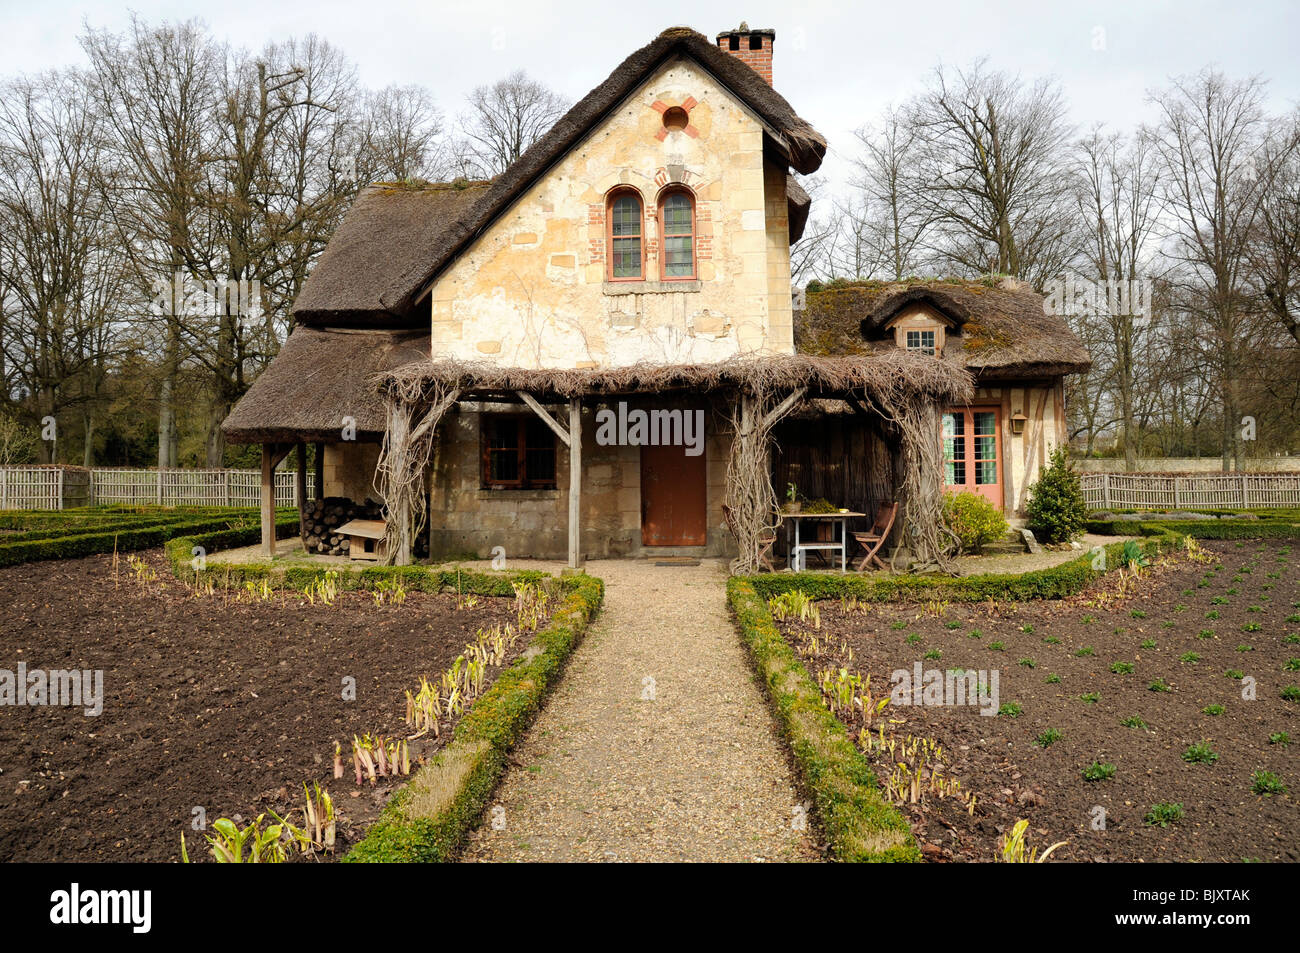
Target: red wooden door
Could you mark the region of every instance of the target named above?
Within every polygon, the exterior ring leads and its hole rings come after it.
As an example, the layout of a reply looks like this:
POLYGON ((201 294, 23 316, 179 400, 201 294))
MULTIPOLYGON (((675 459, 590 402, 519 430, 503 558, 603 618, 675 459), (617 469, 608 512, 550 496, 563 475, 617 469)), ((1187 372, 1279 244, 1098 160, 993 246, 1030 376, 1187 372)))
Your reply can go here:
POLYGON ((707 532, 706 497, 707 492, 705 454, 687 456, 685 446, 644 446, 640 447, 642 540, 644 546, 701 546, 706 544, 707 532))
POLYGON ((965 490, 983 495, 1001 511, 1004 503, 1001 475, 1003 462, 1000 435, 1000 411, 996 408, 976 408, 952 409, 943 416, 943 441, 946 489, 953 491, 965 490))

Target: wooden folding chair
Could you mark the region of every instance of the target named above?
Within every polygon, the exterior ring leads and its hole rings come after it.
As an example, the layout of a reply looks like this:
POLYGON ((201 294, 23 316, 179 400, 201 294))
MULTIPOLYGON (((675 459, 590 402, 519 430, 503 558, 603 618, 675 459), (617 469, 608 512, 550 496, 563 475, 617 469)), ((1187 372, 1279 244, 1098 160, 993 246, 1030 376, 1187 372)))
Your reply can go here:
POLYGON ((870 564, 882 570, 888 568, 877 554, 889 536, 898 508, 898 503, 881 504, 878 508, 874 523, 869 532, 854 532, 852 535, 865 552, 855 567, 855 571, 862 572, 870 564))
MULTIPOLYGON (((771 572, 777 572, 771 558, 772 548, 777 538, 776 532, 765 532, 757 539, 757 561, 771 572)), ((723 504, 722 508, 727 528, 739 546, 740 538, 734 524, 733 512, 728 504, 723 504)))

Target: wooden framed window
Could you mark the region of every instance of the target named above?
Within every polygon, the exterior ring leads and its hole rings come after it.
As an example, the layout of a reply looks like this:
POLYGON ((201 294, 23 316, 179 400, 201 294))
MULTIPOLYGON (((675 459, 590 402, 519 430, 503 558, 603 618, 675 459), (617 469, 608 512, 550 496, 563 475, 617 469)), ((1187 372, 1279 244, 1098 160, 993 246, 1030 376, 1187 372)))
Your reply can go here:
POLYGON ((644 243, 643 238, 644 222, 643 207, 640 197, 636 192, 626 189, 620 189, 610 194, 607 213, 608 229, 607 239, 608 257, 608 278, 613 281, 635 281, 644 280, 644 243))
POLYGON ((936 355, 936 336, 934 330, 906 330, 906 349, 910 351, 916 351, 930 355, 936 355))
POLYGON ((535 489, 554 489, 556 485, 556 437, 552 430, 534 414, 492 414, 481 417, 482 451, 482 485, 486 488, 535 489))
POLYGON ((946 489, 952 491, 966 490, 983 495, 1001 510, 1004 501, 1000 476, 1001 466, 1000 414, 997 409, 963 408, 950 410, 942 417, 942 434, 946 489))
POLYGON ((665 192, 660 201, 659 222, 661 241, 661 280, 692 280, 696 278, 695 259, 695 208, 692 193, 679 188, 665 192))

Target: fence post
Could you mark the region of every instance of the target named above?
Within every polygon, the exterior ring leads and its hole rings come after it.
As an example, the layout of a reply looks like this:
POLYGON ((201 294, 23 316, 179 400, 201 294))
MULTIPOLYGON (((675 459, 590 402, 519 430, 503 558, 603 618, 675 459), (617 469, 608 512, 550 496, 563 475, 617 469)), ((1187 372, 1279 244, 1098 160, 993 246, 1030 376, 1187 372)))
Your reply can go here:
POLYGON ((230 479, 230 470, 228 469, 223 470, 224 504, 227 508, 231 506, 230 479))
POLYGON ((8 510, 8 474, 9 472, 7 468, 0 468, 0 509, 8 510))
POLYGON ((1102 483, 1103 497, 1103 509, 1108 510, 1111 508, 1110 486, 1110 473, 1102 474, 1103 479, 1102 483))
POLYGON ((1241 495, 1242 502, 1241 505, 1243 509, 1248 508, 1248 490, 1247 477, 1243 472, 1240 477, 1241 495))
POLYGON ((163 470, 160 466, 157 471, 156 492, 156 504, 161 507, 163 495, 163 470))
POLYGON ((60 466, 57 470, 57 478, 56 491, 57 495, 56 510, 63 510, 64 488, 64 470, 60 466))
POLYGON ((1173 479, 1173 509, 1177 510, 1180 509, 1180 495, 1179 491, 1180 485, 1180 478, 1176 475, 1173 479))

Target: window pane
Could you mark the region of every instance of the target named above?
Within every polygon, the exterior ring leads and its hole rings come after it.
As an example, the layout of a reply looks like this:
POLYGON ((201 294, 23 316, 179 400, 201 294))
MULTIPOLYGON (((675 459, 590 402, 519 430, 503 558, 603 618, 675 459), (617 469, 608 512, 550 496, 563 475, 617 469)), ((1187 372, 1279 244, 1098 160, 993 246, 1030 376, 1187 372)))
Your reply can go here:
POLYGON ((672 277, 691 276, 693 272, 693 257, 692 238, 687 237, 665 237, 664 242, 664 249, 665 275, 672 277))
POLYGON ((976 483, 982 485, 997 483, 996 436, 996 414, 992 412, 976 412, 973 416, 974 429, 975 473, 976 483))
POLYGON ((906 346, 908 350, 917 350, 931 355, 935 355, 935 334, 934 330, 920 331, 908 330, 906 334, 906 346))
POLYGON ((526 442, 526 472, 529 485, 554 484, 556 475, 556 435, 540 420, 535 417, 527 421, 526 442))
POLYGON ((611 211, 611 227, 613 236, 639 236, 641 232, 641 216, 640 203, 634 196, 624 195, 615 199, 611 211))
POLYGON ((638 236, 631 238, 614 238, 612 252, 612 272, 614 278, 633 278, 640 277, 642 267, 641 240, 638 236))
POLYGON ((689 235, 691 231, 691 202, 689 197, 681 193, 670 194, 664 201, 663 208, 663 235, 689 235))
POLYGON ((945 464, 945 483, 950 486, 966 485, 966 453, 965 420, 964 415, 948 413, 944 415, 942 420, 945 464))

